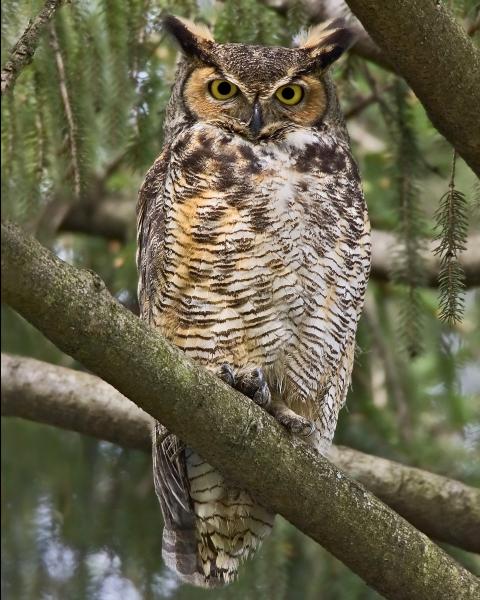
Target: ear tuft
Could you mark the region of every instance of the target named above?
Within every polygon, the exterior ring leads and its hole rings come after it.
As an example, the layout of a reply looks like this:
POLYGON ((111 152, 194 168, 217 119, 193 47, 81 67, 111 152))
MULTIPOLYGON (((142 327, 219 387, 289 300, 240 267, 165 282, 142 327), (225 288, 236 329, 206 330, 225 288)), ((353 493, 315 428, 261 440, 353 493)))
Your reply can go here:
POLYGON ((167 15, 163 21, 163 25, 166 31, 175 37, 184 52, 188 55, 193 55, 201 57, 205 54, 205 50, 214 43, 214 39, 208 27, 202 24, 197 24, 187 19, 171 15, 167 15))
POLYGON ((316 60, 323 69, 328 67, 353 45, 356 39, 356 35, 350 27, 348 27, 344 19, 336 18, 332 20, 314 27, 302 35, 298 42, 299 47, 308 51, 312 58, 316 60))

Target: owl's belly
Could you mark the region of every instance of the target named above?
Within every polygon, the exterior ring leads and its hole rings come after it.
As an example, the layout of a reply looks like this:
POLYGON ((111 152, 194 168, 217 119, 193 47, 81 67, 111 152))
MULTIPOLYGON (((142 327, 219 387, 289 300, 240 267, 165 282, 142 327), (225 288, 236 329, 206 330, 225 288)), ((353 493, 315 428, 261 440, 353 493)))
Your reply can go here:
POLYGON ((295 323, 304 307, 303 292, 297 271, 299 266, 299 250, 289 241, 284 243, 285 232, 294 232, 294 224, 286 222, 264 223, 265 227, 252 225, 259 216, 258 207, 231 207, 211 198, 194 198, 177 207, 169 222, 171 229, 166 236, 163 295, 157 324, 172 342, 198 361, 213 367, 225 361, 238 368, 249 364, 266 366, 275 362, 295 334, 295 323), (214 221, 204 217, 214 211, 217 217, 214 221))

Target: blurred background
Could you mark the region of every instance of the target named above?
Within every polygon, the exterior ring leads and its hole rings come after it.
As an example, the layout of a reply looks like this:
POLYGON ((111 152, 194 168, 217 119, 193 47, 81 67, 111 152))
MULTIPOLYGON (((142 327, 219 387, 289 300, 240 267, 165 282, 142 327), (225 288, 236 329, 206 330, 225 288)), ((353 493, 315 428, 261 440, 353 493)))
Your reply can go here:
MULTIPOLYGON (((480 230, 480 190, 477 178, 459 158, 452 181, 453 148, 435 131, 415 95, 378 55, 372 60, 353 50, 337 63, 333 71, 362 178, 373 228, 386 243, 369 285, 366 309, 358 330, 358 347, 352 388, 337 429, 335 442, 455 478, 471 485, 480 485, 480 294, 456 265, 453 279, 432 280, 425 254, 434 239, 437 248, 451 235, 460 243, 480 230), (448 199, 449 184, 457 191, 453 212, 447 213, 448 199)), ((30 67, 26 68, 2 103, 2 215, 21 224, 67 262, 97 271, 118 300, 136 313, 135 206, 137 192, 145 173, 161 150, 164 110, 175 75, 176 48, 161 32, 159 21, 167 11, 209 23, 217 40, 288 46, 296 33, 324 15, 312 11, 312 2, 272 2, 273 7, 258 0, 84 0, 65 5, 47 28, 30 67)), ((6 418, 2 420, 2 597, 9 599, 203 599, 371 599, 380 597, 338 561, 279 517, 274 532, 255 559, 245 565, 239 582, 223 590, 206 592, 183 585, 164 567, 161 558, 161 514, 152 486, 150 456, 73 433, 18 419, 6 418)), ((83 369, 10 309, 2 306, 2 350, 78 369, 83 369)), ((42 1, 6 1, 2 7, 2 63, 42 1)), ((457 19, 466 27, 478 20, 479 3, 457 0, 449 3, 457 19)), ((461 562, 480 575, 480 557, 447 548, 461 562)))

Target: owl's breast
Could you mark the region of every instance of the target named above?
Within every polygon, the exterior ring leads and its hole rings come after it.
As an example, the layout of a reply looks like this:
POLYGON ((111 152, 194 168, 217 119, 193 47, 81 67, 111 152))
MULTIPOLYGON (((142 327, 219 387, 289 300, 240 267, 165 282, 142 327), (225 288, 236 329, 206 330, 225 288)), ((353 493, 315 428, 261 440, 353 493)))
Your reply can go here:
POLYGON ((301 274, 319 265, 318 224, 312 214, 314 197, 319 202, 324 191, 319 176, 306 174, 295 167, 298 160, 288 144, 273 144, 254 145, 216 129, 197 126, 174 144, 165 190, 165 231, 162 266, 162 296, 158 305, 158 324, 172 341, 203 362, 229 361, 238 365, 258 361, 264 364, 292 339, 308 303, 308 299, 322 283, 320 276, 306 278, 301 274))

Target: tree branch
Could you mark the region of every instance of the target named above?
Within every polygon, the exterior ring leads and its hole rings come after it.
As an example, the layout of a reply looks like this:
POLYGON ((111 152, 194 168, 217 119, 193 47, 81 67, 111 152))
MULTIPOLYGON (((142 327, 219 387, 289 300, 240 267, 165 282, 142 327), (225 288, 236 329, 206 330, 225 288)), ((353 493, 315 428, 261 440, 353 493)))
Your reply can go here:
POLYGON ((480 176, 480 120, 477 115, 480 104, 480 53, 462 27, 455 19, 444 2, 409 0, 386 0, 379 4, 378 0, 347 0, 348 4, 372 38, 383 50, 387 58, 406 80, 425 108, 433 124, 450 142, 476 174, 480 176))
MULTIPOLYGON (((395 235, 389 232, 377 230, 372 230, 372 272, 371 276, 376 279, 386 281, 391 279, 392 256, 399 244, 395 235)), ((466 250, 459 255, 458 259, 464 270, 465 274, 465 283, 466 287, 478 287, 480 284, 480 234, 476 233, 469 236, 467 240, 466 250)), ((422 258, 425 268, 425 284, 431 287, 438 287, 438 276, 440 268, 440 257, 433 252, 438 242, 431 241, 429 250, 422 252, 422 258)))
POLYGON ((64 263, 14 225, 2 225, 2 292, 4 300, 39 329, 60 348, 107 381, 195 449, 231 482, 248 490, 274 512, 279 513, 341 560, 375 589, 391 599, 471 599, 480 593, 480 582, 427 538, 360 485, 352 481, 327 460, 317 455, 301 441, 290 436, 267 414, 249 400, 191 361, 179 350, 111 298, 99 276, 64 263))
POLYGON ((9 53, 9 57, 1 72, 1 95, 10 90, 24 67, 31 63, 39 42, 40 37, 44 29, 51 20, 54 15, 56 10, 60 7, 62 0, 46 0, 44 6, 35 18, 31 19, 26 29, 15 45, 11 49, 9 53))
MULTIPOLYGON (((28 358, 2 354, 2 398, 1 411, 3 416, 19 417, 75 431, 124 446, 150 452, 152 418, 112 387, 96 376, 28 358)), ((480 491, 453 480, 343 447, 334 447, 330 457, 336 465, 366 487, 428 536, 473 552, 480 552, 480 491)))

